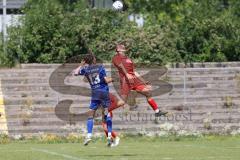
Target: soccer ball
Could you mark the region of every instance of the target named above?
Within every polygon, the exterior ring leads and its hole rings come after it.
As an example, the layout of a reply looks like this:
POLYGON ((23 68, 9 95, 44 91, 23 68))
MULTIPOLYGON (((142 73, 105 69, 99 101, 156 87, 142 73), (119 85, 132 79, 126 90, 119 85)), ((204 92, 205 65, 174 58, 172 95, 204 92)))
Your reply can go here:
POLYGON ((113 6, 113 9, 118 11, 123 9, 123 5, 122 1, 118 0, 114 2, 112 6, 113 6))

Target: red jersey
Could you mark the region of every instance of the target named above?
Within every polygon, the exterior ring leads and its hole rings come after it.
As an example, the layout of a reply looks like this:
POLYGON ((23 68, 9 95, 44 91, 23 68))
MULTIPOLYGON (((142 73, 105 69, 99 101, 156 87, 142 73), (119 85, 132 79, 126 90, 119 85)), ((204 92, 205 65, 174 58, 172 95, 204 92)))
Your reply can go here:
POLYGON ((113 57, 112 62, 117 69, 118 69, 120 78, 120 82, 122 85, 125 81, 128 85, 130 85, 123 70, 122 69, 119 65, 122 64, 128 74, 130 74, 134 76, 134 84, 131 84, 131 89, 134 86, 141 84, 143 84, 143 82, 137 77, 136 76, 134 72, 134 64, 130 58, 129 58, 125 55, 119 54, 117 54, 113 57))
POLYGON ((119 54, 117 54, 113 57, 112 62, 117 69, 118 69, 120 77, 121 78, 125 77, 124 71, 122 69, 119 65, 122 64, 125 69, 127 73, 134 75, 134 65, 131 59, 129 58, 125 55, 119 54))

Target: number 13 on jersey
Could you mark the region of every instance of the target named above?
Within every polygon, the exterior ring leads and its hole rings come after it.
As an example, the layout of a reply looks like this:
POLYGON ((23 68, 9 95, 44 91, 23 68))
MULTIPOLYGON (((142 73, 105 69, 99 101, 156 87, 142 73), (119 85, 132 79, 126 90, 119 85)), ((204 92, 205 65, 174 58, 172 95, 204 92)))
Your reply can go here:
POLYGON ((94 74, 89 75, 89 80, 90 78, 91 85, 95 85, 100 83, 100 78, 98 73, 94 73, 94 74))

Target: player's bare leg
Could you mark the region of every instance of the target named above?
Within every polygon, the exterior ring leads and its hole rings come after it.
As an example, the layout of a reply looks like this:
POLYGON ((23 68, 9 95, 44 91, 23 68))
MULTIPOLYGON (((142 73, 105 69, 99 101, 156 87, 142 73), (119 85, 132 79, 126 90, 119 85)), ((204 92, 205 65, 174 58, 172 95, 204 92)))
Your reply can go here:
POLYGON ((115 94, 110 93, 109 95, 110 99, 110 105, 108 109, 109 112, 111 112, 116 109, 125 105, 125 102, 122 100, 121 100, 114 95, 115 94))

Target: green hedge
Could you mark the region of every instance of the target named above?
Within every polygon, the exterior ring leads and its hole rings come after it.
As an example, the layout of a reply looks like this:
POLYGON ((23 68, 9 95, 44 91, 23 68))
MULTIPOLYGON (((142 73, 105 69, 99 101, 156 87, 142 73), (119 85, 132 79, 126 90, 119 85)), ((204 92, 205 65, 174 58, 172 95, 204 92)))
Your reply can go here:
POLYGON ((124 0, 128 5, 128 11, 122 12, 116 12, 109 9, 102 10, 89 8, 85 0, 79 0, 76 2, 70 3, 60 0, 29 0, 23 10, 25 16, 21 19, 22 25, 9 28, 8 31, 7 55, 0 54, 2 61, 5 65, 13 65, 17 62, 24 63, 61 63, 73 56, 86 53, 89 48, 100 58, 109 61, 114 53, 114 45, 119 42, 124 42, 129 48, 128 54, 138 62, 143 62, 147 63, 156 62, 161 64, 165 64, 171 62, 177 62, 234 61, 240 60, 240 2, 237 0, 155 0, 148 1, 140 0, 124 0), (145 22, 142 28, 137 27, 136 23, 128 21, 128 16, 132 13, 138 13, 144 15, 145 22))

